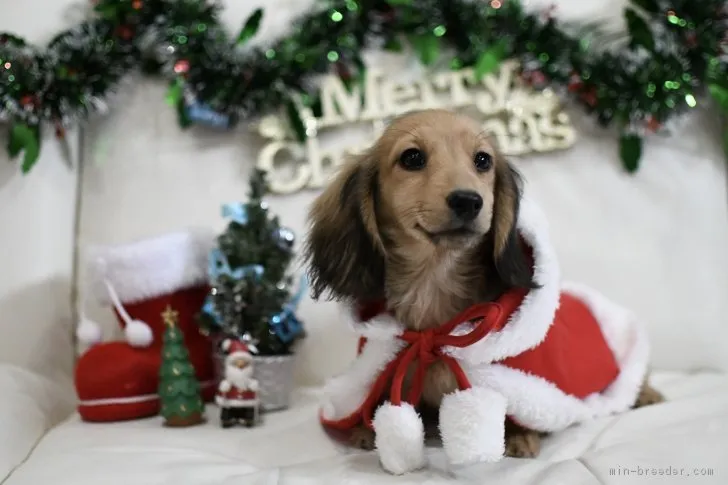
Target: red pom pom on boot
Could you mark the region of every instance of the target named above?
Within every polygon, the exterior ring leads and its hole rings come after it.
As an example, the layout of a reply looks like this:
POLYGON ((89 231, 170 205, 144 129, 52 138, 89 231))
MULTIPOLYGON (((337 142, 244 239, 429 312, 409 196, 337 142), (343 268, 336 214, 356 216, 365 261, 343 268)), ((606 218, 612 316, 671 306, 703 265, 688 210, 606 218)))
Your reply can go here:
MULTIPOLYGON (((75 372, 75 385, 79 400, 78 412, 84 420, 102 422, 126 420, 153 416, 159 413, 160 403, 157 393, 159 380, 164 324, 161 314, 168 306, 178 312, 178 328, 183 332, 192 363, 201 386, 204 401, 212 401, 215 393, 215 374, 211 341, 200 332, 194 318, 203 305, 208 290, 206 269, 208 254, 214 243, 214 235, 191 232, 180 232, 125 245, 96 248, 91 259, 91 283, 93 288, 101 290, 98 295, 102 303, 111 304, 124 332, 126 341, 93 344, 79 359, 75 372)), ((99 342, 101 333, 93 323, 84 318, 76 331, 79 340, 92 344, 99 342)))

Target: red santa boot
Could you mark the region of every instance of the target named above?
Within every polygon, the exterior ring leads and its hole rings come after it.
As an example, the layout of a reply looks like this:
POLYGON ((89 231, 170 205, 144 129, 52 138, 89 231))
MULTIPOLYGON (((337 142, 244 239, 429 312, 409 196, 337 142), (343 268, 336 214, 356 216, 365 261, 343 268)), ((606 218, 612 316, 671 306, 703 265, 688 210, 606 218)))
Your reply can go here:
POLYGON ((80 358, 75 369, 75 385, 79 400, 78 410, 83 420, 91 421, 117 421, 157 415, 161 406, 157 396, 164 326, 161 315, 168 305, 178 312, 178 327, 184 334, 191 361, 201 385, 203 397, 207 402, 214 398, 215 390, 212 344, 199 330, 195 318, 202 306, 208 291, 207 278, 207 259, 214 242, 214 235, 200 232, 189 231, 170 234, 125 245, 95 248, 90 251, 89 266, 90 284, 100 302, 112 306, 125 335, 125 341, 96 343, 101 334, 94 323, 84 318, 77 331, 78 340, 91 346, 80 358))

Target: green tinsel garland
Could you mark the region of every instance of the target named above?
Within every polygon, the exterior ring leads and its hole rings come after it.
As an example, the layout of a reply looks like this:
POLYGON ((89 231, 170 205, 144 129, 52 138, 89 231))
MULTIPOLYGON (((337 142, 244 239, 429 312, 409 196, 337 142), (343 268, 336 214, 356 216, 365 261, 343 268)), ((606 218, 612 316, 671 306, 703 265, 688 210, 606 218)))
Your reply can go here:
MULTIPOLYGON (((455 69, 472 65, 480 75, 493 70, 507 57, 520 60, 522 77, 538 89, 549 86, 582 104, 604 126, 616 126, 621 132, 620 152, 625 168, 634 172, 639 166, 643 136, 656 131, 710 96, 724 115, 728 115, 728 0, 635 0, 624 10, 629 32, 618 48, 605 49, 597 27, 588 26, 571 35, 560 28, 548 12, 527 14, 517 0, 320 0, 316 8, 296 21, 289 36, 263 48, 245 46, 258 30, 263 12, 257 9, 234 38, 220 24, 220 6, 215 0, 97 0, 93 17, 56 37, 45 49, 40 49, 11 34, 0 34, 0 118, 10 122, 8 151, 12 158, 24 153, 23 170, 29 172, 39 155, 42 124, 51 123, 61 137, 67 127, 104 108, 106 98, 125 75, 138 69, 170 79, 169 102, 177 108, 181 125, 190 125, 187 107, 192 102, 215 114, 226 127, 285 106, 300 136, 305 136, 294 103, 300 99, 316 111, 318 101, 310 81, 313 75, 334 71, 347 82, 356 82, 363 73, 362 49, 380 47, 396 51, 409 41, 425 65, 443 61, 445 47, 455 51, 455 56, 445 60, 455 69)), ((728 126, 723 136, 728 154, 728 126)))

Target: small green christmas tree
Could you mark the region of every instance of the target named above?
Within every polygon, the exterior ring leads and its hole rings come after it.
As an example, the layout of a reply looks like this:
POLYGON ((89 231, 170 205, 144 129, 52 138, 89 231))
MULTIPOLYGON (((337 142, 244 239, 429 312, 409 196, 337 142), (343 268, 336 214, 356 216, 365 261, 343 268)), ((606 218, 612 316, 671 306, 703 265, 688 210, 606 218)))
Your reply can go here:
POLYGON ((269 212, 268 203, 263 199, 269 190, 265 171, 255 170, 251 176, 247 203, 227 205, 223 213, 232 219, 225 231, 219 236, 215 253, 220 260, 215 265, 220 273, 212 277, 212 289, 200 316, 200 325, 206 333, 247 340, 255 344, 259 355, 284 355, 292 353, 293 346, 304 334, 303 326, 294 313, 295 304, 301 297, 304 286, 299 287, 297 296, 291 296, 292 279, 287 270, 295 255, 293 251, 295 236, 291 230, 280 225, 279 218, 269 212))
POLYGON ((178 313, 168 306, 162 314, 163 321, 167 327, 163 338, 162 359, 160 368, 159 393, 161 404, 161 414, 165 420, 165 425, 178 427, 195 425, 204 422, 204 406, 201 396, 200 387, 184 341, 184 336, 177 326, 177 319, 178 313))

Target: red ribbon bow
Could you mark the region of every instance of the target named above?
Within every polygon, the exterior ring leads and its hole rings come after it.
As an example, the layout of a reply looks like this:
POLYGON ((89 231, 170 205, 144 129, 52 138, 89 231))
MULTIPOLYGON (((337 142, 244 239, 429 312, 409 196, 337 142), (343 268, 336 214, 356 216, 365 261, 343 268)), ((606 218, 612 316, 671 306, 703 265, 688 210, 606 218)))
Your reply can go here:
POLYGON ((416 360, 417 366, 406 401, 415 407, 419 403, 423 389, 425 373, 428 367, 438 360, 444 361, 455 375, 460 390, 471 388, 469 380, 456 360, 442 351, 442 347, 467 347, 480 340, 492 331, 500 330, 505 323, 503 308, 498 303, 485 303, 475 305, 457 315, 444 325, 423 331, 405 330, 399 338, 410 344, 399 352, 395 359, 390 362, 375 382, 363 407, 364 422, 371 428, 371 420, 374 407, 380 402, 388 384, 391 380, 390 401, 393 405, 401 405, 404 379, 411 364, 416 360), (456 327, 467 322, 475 323, 474 328, 464 335, 450 335, 456 327))

